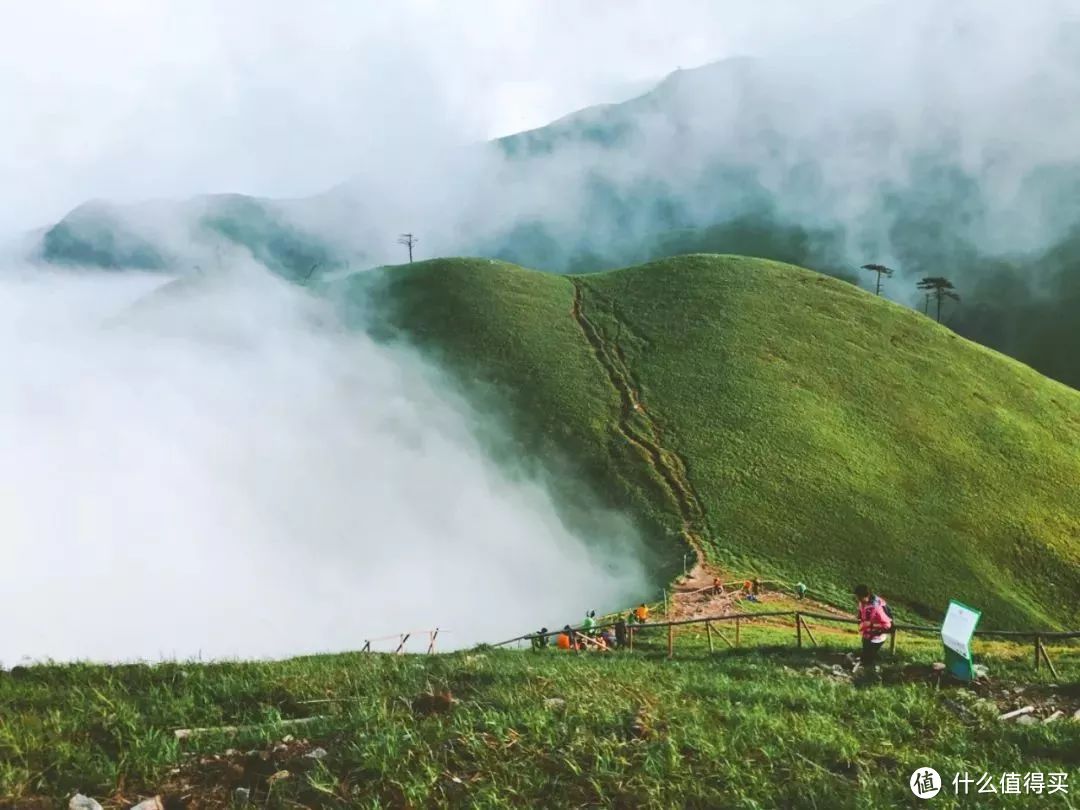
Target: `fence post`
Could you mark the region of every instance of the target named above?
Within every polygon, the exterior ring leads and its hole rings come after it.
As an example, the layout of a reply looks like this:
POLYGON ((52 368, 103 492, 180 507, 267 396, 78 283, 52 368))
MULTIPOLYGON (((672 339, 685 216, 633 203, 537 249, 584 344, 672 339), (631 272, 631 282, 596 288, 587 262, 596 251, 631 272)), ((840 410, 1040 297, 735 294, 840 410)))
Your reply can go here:
POLYGON ((674 636, 674 626, 669 623, 668 626, 668 658, 673 658, 674 636))
POLYGON ((795 615, 796 635, 797 647, 801 649, 802 645, 802 631, 801 613, 796 611, 795 615))
POLYGON ((740 643, 740 633, 741 621, 740 617, 736 617, 735 624, 735 647, 738 648, 740 643))
POLYGON ((665 618, 670 618, 668 614, 668 594, 665 588, 663 592, 664 612, 665 618))
POLYGON ((706 626, 709 647, 710 653, 714 653, 714 645, 711 624, 710 622, 705 622, 705 628, 706 626))
POLYGON ((1035 652, 1034 657, 1034 665, 1037 672, 1040 668, 1040 657, 1041 639, 1039 634, 1035 634, 1034 639, 1035 652))
POLYGON ((890 655, 895 655, 896 635, 897 631, 894 625, 891 630, 890 637, 890 655))
POLYGON ((635 633, 635 626, 631 624, 632 625, 628 625, 628 648, 632 653, 633 648, 635 633))
POLYGON ((1059 679, 1059 676, 1050 658, 1049 657, 1045 647, 1040 640, 1039 644, 1039 648, 1042 658, 1050 670, 1052 675, 1055 679, 1059 679))
POLYGON ((806 633, 808 637, 812 644, 816 647, 818 646, 815 638, 807 622, 800 617, 799 621, 803 629, 806 633))

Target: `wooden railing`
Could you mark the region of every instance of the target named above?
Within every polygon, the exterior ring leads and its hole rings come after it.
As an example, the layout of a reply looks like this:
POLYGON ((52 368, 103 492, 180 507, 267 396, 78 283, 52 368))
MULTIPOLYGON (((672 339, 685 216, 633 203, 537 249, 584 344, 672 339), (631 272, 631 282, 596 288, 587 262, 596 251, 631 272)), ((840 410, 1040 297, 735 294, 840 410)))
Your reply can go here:
MULTIPOLYGON (((743 612, 675 620, 648 622, 641 624, 625 623, 628 634, 628 648, 632 650, 634 634, 645 628, 667 628, 668 657, 674 657, 675 627, 704 624, 710 650, 714 651, 713 632, 731 647, 739 647, 742 622, 771 618, 792 617, 796 647, 803 647, 803 633, 815 647, 818 643, 806 621, 807 618, 841 624, 860 624, 858 619, 810 611, 783 610, 779 611, 743 612), (735 622, 734 643, 721 632, 713 628, 713 623, 735 622)), ((1012 638, 1016 639, 1031 638, 1034 643, 1034 665, 1037 670, 1044 661, 1056 679, 1057 672, 1045 648, 1044 641, 1080 639, 1080 631, 1045 631, 977 630, 975 636, 1012 638)), ((940 627, 894 622, 889 632, 890 652, 895 651, 896 638, 898 631, 939 634, 940 627)), ((501 647, 520 642, 557 636, 566 631, 562 630, 526 634, 491 645, 501 647)), ((589 632, 615 627, 620 623, 616 620, 597 623, 589 632)), ((571 632, 578 636, 586 635, 585 627, 572 627, 571 632)))
POLYGON ((410 640, 415 636, 419 637, 426 633, 428 637, 427 654, 434 654, 436 641, 441 632, 444 636, 448 632, 437 627, 431 630, 412 631, 380 637, 365 640, 361 652, 368 653, 372 652, 372 643, 388 641, 398 642, 393 654, 404 654, 406 646, 410 640))

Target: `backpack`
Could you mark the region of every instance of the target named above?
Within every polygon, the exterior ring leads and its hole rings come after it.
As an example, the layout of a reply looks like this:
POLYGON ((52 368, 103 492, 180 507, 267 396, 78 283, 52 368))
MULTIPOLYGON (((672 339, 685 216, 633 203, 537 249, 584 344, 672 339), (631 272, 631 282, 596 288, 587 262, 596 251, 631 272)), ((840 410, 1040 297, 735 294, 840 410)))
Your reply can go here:
POLYGON ((889 604, 883 600, 881 600, 882 609, 886 616, 891 620, 893 620, 893 613, 891 608, 889 604))

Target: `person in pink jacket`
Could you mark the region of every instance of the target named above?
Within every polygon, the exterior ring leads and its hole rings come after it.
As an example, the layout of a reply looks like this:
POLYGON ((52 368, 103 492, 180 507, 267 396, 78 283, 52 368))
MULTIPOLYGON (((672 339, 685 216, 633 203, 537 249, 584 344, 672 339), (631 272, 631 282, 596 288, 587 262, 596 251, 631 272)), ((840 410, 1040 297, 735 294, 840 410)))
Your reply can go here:
POLYGON ((877 656, 892 628, 892 619, 885 601, 875 594, 871 593, 867 585, 861 584, 853 588, 858 605, 859 630, 862 637, 861 665, 868 672, 872 672, 876 667, 877 656))

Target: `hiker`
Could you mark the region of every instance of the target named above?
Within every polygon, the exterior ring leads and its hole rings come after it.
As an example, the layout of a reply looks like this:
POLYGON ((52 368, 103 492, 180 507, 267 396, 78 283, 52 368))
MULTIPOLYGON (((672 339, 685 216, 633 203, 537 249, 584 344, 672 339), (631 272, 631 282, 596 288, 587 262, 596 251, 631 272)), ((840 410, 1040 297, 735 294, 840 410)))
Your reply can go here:
POLYGON ((799 600, 802 600, 805 596, 807 590, 807 586, 801 581, 795 584, 795 589, 796 595, 799 600))
POLYGON ((605 649, 609 650, 615 648, 616 640, 610 629, 605 629, 599 634, 598 638, 605 644, 605 649))
POLYGON ((556 638, 556 647, 561 650, 567 650, 576 649, 576 645, 574 644, 573 631, 567 624, 556 638))
POLYGON ((627 621, 621 617, 616 621, 615 628, 615 636, 616 646, 621 649, 627 647, 627 621))
POLYGON ((532 649, 538 651, 547 647, 549 643, 548 632, 548 628, 542 627, 539 632, 532 637, 531 641, 532 649))
POLYGON ((752 593, 755 597, 759 596, 761 591, 760 586, 760 582, 758 578, 754 577, 752 581, 752 593))
POLYGON ((875 671, 877 657, 893 626, 891 611, 884 600, 872 593, 865 584, 858 584, 853 590, 858 606, 859 630, 862 637, 861 665, 868 673, 875 671))
POLYGON ((595 616, 595 611, 589 610, 586 614, 585 618, 582 624, 583 631, 588 635, 594 635, 596 623, 595 616))
POLYGON ((722 583, 719 577, 714 577, 712 585, 712 591, 713 595, 722 595, 724 591, 722 583))
POLYGON ((754 583, 749 579, 744 581, 743 586, 743 598, 748 601, 756 602, 758 601, 754 590, 754 583))
POLYGON ((649 613, 649 608, 645 603, 641 603, 634 611, 637 623, 642 624, 647 622, 649 613))

